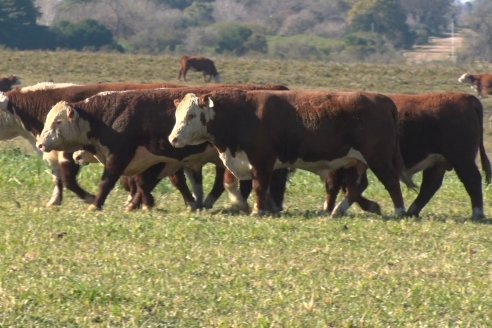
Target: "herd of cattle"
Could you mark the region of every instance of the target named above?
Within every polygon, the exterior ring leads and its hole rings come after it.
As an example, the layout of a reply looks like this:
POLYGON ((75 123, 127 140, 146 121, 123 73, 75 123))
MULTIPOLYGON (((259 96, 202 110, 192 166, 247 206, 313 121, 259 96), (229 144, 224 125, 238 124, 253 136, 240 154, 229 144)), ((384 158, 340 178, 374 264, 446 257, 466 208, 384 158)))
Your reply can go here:
MULTIPOLYGON (((155 206, 152 191, 162 178, 168 177, 181 194, 186 204, 194 209, 210 208, 225 189, 234 208, 249 213, 247 198, 252 189, 256 196, 253 214, 277 213, 282 210, 289 170, 294 168, 307 170, 320 176, 326 187, 325 209, 334 216, 342 216, 355 201, 365 211, 382 214, 379 204, 361 195, 368 185, 366 170, 371 169, 390 195, 397 216, 406 215, 417 216, 441 186, 445 172, 454 169, 470 197, 472 220, 484 219, 481 175, 475 161, 478 152, 486 184, 492 181, 492 169, 483 144, 483 109, 481 101, 475 96, 465 93, 389 94, 293 90, 281 85, 235 85, 217 84, 193 87, 166 83, 138 84, 124 83, 74 84, 45 82, 0 93, 0 140, 22 136, 49 162, 54 179, 54 191, 47 205, 61 205, 64 187, 70 190, 94 209, 100 209, 119 178, 130 194, 126 209, 130 210, 155 206), (80 165, 98 161, 105 166, 96 196, 84 190, 76 181, 80 165), (423 170, 421 185, 416 198, 406 211, 400 187, 400 180, 411 188, 416 188, 410 177, 423 170), (202 182, 202 168, 207 162, 215 165, 215 180, 210 193, 204 198, 202 182), (344 199, 335 206, 338 193, 343 189, 344 199), (193 189, 188 188, 187 177, 193 189)), ((458 81, 472 84, 482 98, 492 91, 492 80, 485 75, 477 76, 465 74, 458 81)), ((181 61, 180 77, 185 77, 187 68, 187 57, 181 61)), ((219 76, 214 66, 214 77, 219 76)))

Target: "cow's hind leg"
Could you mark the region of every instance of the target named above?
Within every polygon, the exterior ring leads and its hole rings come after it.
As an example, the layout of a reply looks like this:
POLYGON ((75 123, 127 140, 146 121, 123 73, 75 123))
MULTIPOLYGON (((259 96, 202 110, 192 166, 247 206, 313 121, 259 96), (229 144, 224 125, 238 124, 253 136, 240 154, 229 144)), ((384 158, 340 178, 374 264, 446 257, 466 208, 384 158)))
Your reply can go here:
POLYGON ((185 172, 186 176, 190 182, 191 186, 192 194, 195 200, 195 208, 200 210, 203 206, 203 177, 202 170, 201 168, 197 170, 187 169, 185 169, 185 172))
POLYGON ((251 190, 251 180, 243 180, 239 181, 233 174, 230 170, 225 170, 224 177, 224 186, 231 204, 231 209, 234 211, 238 211, 246 213, 250 212, 249 206, 246 200, 248 195, 251 190), (246 192, 246 197, 243 196, 243 191, 246 192), (245 188, 245 190, 242 189, 245 188))
POLYGON ((484 218, 483 201, 481 178, 479 170, 474 161, 470 160, 466 161, 462 160, 452 164, 459 178, 463 184, 471 200, 472 210, 472 220, 480 220, 484 218))
POLYGON ((422 181, 420 189, 418 194, 416 198, 409 208, 407 215, 412 216, 418 217, 421 211, 435 194, 442 184, 446 169, 443 165, 438 165, 425 169, 422 173, 422 181))

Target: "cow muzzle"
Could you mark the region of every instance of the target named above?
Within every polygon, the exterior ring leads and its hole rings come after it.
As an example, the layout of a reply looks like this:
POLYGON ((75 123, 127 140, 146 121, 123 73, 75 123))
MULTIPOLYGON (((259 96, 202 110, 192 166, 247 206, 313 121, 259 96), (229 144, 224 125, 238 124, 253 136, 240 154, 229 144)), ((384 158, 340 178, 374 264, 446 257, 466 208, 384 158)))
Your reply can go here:
POLYGON ((185 146, 178 138, 178 137, 169 136, 169 141, 172 146, 176 148, 181 148, 185 146))

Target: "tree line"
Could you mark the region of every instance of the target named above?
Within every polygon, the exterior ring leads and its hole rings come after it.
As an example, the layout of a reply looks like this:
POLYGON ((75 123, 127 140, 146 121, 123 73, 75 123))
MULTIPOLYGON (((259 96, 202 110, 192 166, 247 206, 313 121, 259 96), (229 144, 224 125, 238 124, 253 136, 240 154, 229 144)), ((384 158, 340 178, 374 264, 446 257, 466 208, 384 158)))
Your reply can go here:
POLYGON ((415 45, 426 43, 429 37, 440 35, 448 31, 451 22, 464 24, 476 33, 473 40, 484 39, 475 42, 484 43, 491 31, 485 26, 488 18, 486 8, 491 6, 488 0, 476 0, 465 5, 453 0, 218 0, 0 0, 0 45, 19 49, 52 49, 61 48, 72 49, 111 50, 147 53, 171 52, 176 53, 229 54, 240 56, 250 54, 262 54, 285 58, 322 59, 334 60, 351 58, 357 60, 390 56, 415 45), (476 13, 483 17, 477 21, 476 13))

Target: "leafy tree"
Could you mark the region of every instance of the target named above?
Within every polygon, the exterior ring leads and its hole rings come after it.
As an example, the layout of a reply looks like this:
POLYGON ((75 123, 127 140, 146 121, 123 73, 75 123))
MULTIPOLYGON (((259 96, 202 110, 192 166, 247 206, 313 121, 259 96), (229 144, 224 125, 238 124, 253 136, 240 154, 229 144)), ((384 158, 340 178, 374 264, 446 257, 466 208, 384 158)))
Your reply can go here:
POLYGON ((106 27, 94 20, 85 20, 79 23, 73 23, 66 21, 62 21, 56 24, 53 28, 54 32, 58 36, 59 44, 62 47, 79 50, 86 48, 91 48, 98 49, 105 47, 117 48, 111 32, 106 27))
POLYGON ((415 38, 415 34, 411 32, 406 22, 406 16, 397 0, 358 0, 348 14, 348 21, 351 32, 371 32, 381 34, 391 41, 396 48, 409 48, 414 44, 415 38))
POLYGON ((434 35, 439 34, 446 30, 448 26, 455 7, 453 6, 454 0, 399 0, 400 5, 410 20, 412 29, 415 26, 420 29, 425 29, 428 34, 434 35))
POLYGON ((34 4, 32 0, 0 0, 0 43, 4 44, 11 47, 24 48, 29 45, 29 41, 31 40, 30 34, 36 33, 37 26, 36 21, 40 14, 34 4))
POLYGON ((471 13, 465 18, 465 22, 468 23, 470 31, 464 32, 464 43, 461 49, 460 60, 471 60, 477 58, 487 61, 492 61, 492 2, 489 0, 475 0, 471 13))
POLYGON ((221 24, 217 27, 219 31, 219 37, 217 45, 215 50, 219 53, 231 53, 241 55, 248 51, 247 50, 244 45, 244 44, 253 33, 252 30, 247 27, 234 23, 224 23, 226 24, 221 24))

